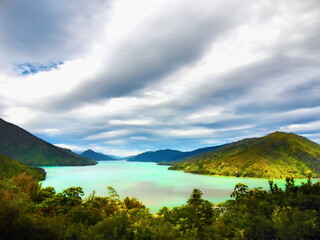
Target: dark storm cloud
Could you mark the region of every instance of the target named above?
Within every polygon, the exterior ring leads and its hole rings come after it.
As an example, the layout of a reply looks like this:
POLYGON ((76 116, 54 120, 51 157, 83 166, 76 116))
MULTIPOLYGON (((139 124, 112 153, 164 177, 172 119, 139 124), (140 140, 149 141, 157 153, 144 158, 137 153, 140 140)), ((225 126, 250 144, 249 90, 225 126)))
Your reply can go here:
POLYGON ((79 54, 79 49, 84 47, 83 43, 88 41, 93 14, 98 14, 100 9, 106 6, 105 1, 97 0, 87 4, 84 0, 76 1, 64 1, 60 0, 52 1, 30 0, 26 1, 20 0, 10 1, 12 0, 2 0, 0 4, 0 53, 7 58, 0 60, 0 66, 9 67, 13 64, 38 64, 45 65, 48 63, 58 63, 62 60, 69 59, 72 55, 79 54))
MULTIPOLYGON (((284 56, 280 56, 276 55, 264 60, 257 62, 238 70, 229 73, 217 79, 219 85, 213 84, 211 88, 209 85, 206 89, 200 91, 208 98, 214 99, 216 101, 223 102, 225 101, 238 99, 242 97, 246 97, 248 93, 256 88, 261 88, 269 83, 273 83, 277 81, 281 81, 281 78, 291 77, 299 71, 303 71, 305 67, 309 67, 310 63, 306 65, 304 60, 296 59, 291 59, 284 56)), ((311 65, 315 66, 315 63, 311 63, 311 65)))
POLYGON ((231 129, 235 127, 245 126, 248 125, 256 123, 256 121, 250 117, 237 117, 233 118, 232 120, 232 118, 224 120, 218 120, 211 123, 201 123, 196 125, 201 126, 207 127, 213 129, 227 129, 227 128, 231 129))
POLYGON ((280 91, 278 95, 266 100, 260 101, 260 99, 253 99, 249 101, 244 104, 240 104, 236 106, 235 111, 240 114, 251 113, 269 113, 269 114, 282 112, 287 111, 292 111, 298 109, 319 107, 320 99, 319 91, 320 87, 320 72, 319 76, 308 81, 307 79, 300 79, 305 82, 303 83, 294 84, 280 91))
MULTIPOLYGON (((303 83, 299 83, 292 86, 291 86, 283 91, 283 100, 287 102, 287 106, 291 109, 306 108, 318 107, 320 103, 320 70, 319 72, 319 76, 303 83)), ((281 107, 281 102, 280 105, 281 107)))
MULTIPOLYGON (((313 79, 310 85, 309 79, 304 76, 299 76, 299 73, 318 66, 314 61, 309 61, 298 59, 289 58, 285 56, 280 56, 276 55, 253 63, 229 72, 221 76, 208 77, 206 81, 199 85, 189 89, 182 98, 175 100, 173 105, 171 101, 157 108, 172 109, 178 115, 184 113, 196 111, 200 107, 204 108, 212 106, 225 107, 225 113, 230 112, 235 114, 238 118, 242 118, 242 115, 269 111, 276 113, 282 110, 290 110, 302 107, 319 105, 318 82, 318 78, 313 79), (298 75, 300 83, 289 84, 289 89, 285 88, 277 95, 275 99, 266 97, 275 90, 281 89, 283 82, 294 80, 298 75), (257 90, 261 92, 265 91, 264 95, 260 96, 254 95, 257 90), (273 90, 274 86, 279 87, 273 90), (279 81, 279 86, 276 85, 279 81)), ((231 119, 226 121, 226 125, 231 120, 231 119)))

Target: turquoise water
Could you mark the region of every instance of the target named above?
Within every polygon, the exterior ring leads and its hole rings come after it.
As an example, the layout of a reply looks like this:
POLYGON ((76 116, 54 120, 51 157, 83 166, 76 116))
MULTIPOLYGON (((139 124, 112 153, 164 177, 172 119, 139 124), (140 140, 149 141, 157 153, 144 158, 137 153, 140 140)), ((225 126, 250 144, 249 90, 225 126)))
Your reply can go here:
MULTIPOLYGON (((194 188, 198 188, 204 193, 203 198, 209 200, 214 203, 218 203, 230 199, 230 195, 233 191, 235 184, 240 182, 247 184, 249 188, 258 187, 268 188, 268 181, 264 179, 244 178, 212 176, 189 174, 179 171, 167 170, 168 166, 159 166, 153 163, 118 161, 103 161, 94 166, 72 167, 44 167, 47 173, 47 179, 42 183, 42 187, 53 186, 57 192, 72 186, 82 186, 87 197, 94 189, 97 196, 108 196, 107 186, 112 186, 117 191, 121 198, 128 196, 139 198, 154 214, 162 206, 172 207, 182 205, 186 202, 194 188)), ((278 186, 284 186, 284 180, 277 180, 278 186)))

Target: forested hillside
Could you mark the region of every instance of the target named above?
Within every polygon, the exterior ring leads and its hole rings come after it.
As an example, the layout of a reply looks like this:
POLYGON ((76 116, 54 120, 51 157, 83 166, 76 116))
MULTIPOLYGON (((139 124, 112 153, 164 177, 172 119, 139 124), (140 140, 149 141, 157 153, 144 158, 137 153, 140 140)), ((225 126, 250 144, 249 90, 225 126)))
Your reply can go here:
POLYGON ((40 180, 44 180, 46 176, 44 169, 36 167, 31 167, 10 158, 6 156, 0 154, 0 179, 5 177, 8 178, 15 176, 17 176, 23 173, 25 173, 28 175, 32 176, 36 179, 40 180))
POLYGON ((0 153, 11 158, 19 161, 28 165, 41 166, 50 165, 54 166, 58 165, 65 166, 71 166, 92 165, 96 164, 96 161, 86 158, 80 156, 67 149, 57 147, 49 143, 44 141, 21 128, 8 122, 7 122, 0 118, 0 153))
POLYGON ((284 178, 290 176, 297 178, 303 178, 307 176, 307 172, 311 171, 314 176, 320 177, 320 145, 311 141, 306 138, 292 133, 275 132, 264 137, 258 138, 251 138, 232 143, 217 150, 212 151, 196 155, 173 164, 169 169, 174 170, 181 170, 192 173, 231 176, 255 177, 264 178, 284 178))

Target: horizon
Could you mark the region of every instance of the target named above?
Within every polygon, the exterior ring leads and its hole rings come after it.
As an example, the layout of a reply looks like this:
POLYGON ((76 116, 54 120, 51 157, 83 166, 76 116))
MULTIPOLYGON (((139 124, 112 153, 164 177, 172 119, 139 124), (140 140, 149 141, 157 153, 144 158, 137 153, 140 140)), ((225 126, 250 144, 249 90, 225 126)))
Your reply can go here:
POLYGON ((171 149, 187 151, 234 142, 246 138, 261 137, 276 131, 291 132, 308 138, 316 143, 320 143, 320 33, 320 1, 282 1, 272 2, 247 0, 243 2, 228 0, 223 2, 201 0, 197 2, 186 0, 173 1, 125 0, 62 1, 48 2, 33 0, 27 2, 21 1, 5 1, 0 4, 0 51, 4 57, 0 61, 0 118, 24 129, 47 142, 79 152, 91 149, 105 154, 124 157, 161 149, 171 149))
MULTIPOLYGON (((204 146, 196 149, 191 149, 185 150, 166 148, 156 149, 152 150, 148 150, 138 153, 134 155, 117 155, 109 154, 106 152, 101 152, 90 149, 88 149, 81 151, 73 151, 71 148, 72 151, 80 155, 82 153, 86 151, 92 151, 98 153, 116 157, 126 158, 127 157, 132 157, 143 153, 150 152, 154 152, 164 150, 177 150, 183 152, 189 152, 200 149, 205 148, 219 146, 229 144, 246 139, 248 138, 245 138, 235 141, 228 142, 217 145, 204 146)), ((287 133, 288 134, 293 133, 293 132, 275 131, 273 132, 271 132, 265 135, 256 137, 257 138, 263 137, 274 133, 277 132, 287 133)), ((315 142, 318 144, 320 144, 319 142, 315 142)), ((302 136, 304 135, 296 134, 302 136)))
MULTIPOLYGON (((236 141, 227 142, 222 144, 217 145, 203 146, 196 149, 181 150, 177 149, 167 148, 157 149, 149 150, 134 154, 135 155, 119 155, 109 154, 108 152, 96 151, 92 149, 88 148, 83 150, 75 151, 72 149, 70 149, 66 148, 79 155, 80 155, 88 151, 93 151, 91 152, 107 155, 115 158, 114 160, 123 160, 124 158, 133 157, 134 157, 141 154, 149 152, 154 152, 166 150, 176 150, 182 152, 190 152, 206 148, 215 147, 232 144, 233 143, 244 140, 248 139, 250 138, 243 138, 243 139, 236 141), (117 159, 117 158, 119 158, 121 159, 117 159)), ((272 134, 279 133, 292 134, 296 134, 292 132, 279 131, 275 131, 259 137, 254 137, 256 138, 260 138, 268 136, 272 134)), ((2 121, 6 122, 10 124, 14 124, 7 121, 1 118, 0 117, 0 121, 2 121)), ((26 131, 31 134, 27 129, 23 129, 22 127, 22 130, 26 131)), ((56 145, 55 146, 64 148, 66 147, 56 145)), ((15 125, 16 126, 16 127, 21 128, 20 126, 15 125)), ((299 136, 306 137, 302 135, 301 135, 297 135, 299 136)), ((38 136, 34 135, 35 136, 38 138, 40 138, 38 136)))

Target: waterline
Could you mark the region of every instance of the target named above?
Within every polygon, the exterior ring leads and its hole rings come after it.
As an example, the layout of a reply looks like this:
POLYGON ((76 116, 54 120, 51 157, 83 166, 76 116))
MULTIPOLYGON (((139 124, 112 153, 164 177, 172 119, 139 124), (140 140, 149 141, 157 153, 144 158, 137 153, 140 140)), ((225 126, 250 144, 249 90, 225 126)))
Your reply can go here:
MULTIPOLYGON (((120 161, 100 161, 98 165, 75 167, 44 167, 47 173, 47 179, 42 183, 42 187, 53 186, 57 192, 72 186, 79 186, 83 187, 85 193, 85 197, 89 196, 94 190, 97 196, 108 196, 108 192, 107 187, 110 186, 114 188, 123 199, 126 196, 135 197, 142 201, 148 207, 152 213, 156 213, 162 206, 173 207, 185 204, 191 193, 194 188, 198 188, 204 193, 203 198, 209 200, 214 203, 219 203, 229 199, 235 185, 240 182, 246 184, 251 188, 256 187, 268 188, 268 183, 267 179, 227 177, 190 174, 178 171, 167 170, 168 166, 157 165, 154 163, 134 162, 120 161)), ((275 180, 281 188, 285 185, 285 180, 275 180)))

